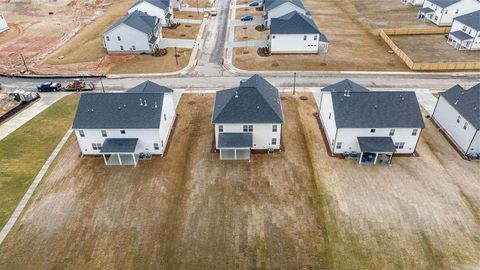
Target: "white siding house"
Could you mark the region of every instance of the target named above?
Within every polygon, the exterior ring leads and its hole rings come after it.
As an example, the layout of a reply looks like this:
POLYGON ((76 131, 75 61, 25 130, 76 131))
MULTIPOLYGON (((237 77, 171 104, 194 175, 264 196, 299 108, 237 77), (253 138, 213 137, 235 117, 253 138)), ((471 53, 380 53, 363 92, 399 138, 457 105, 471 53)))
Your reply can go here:
POLYGON ((140 0, 133 5, 128 11, 129 15, 130 14, 137 10, 145 13, 151 16, 155 16, 159 19, 161 24, 164 26, 170 25, 173 21, 174 17, 173 16, 173 8, 169 0, 140 0))
POLYGON ((161 32, 161 25, 159 20, 157 17, 148 15, 140 11, 134 11, 118 21, 107 30, 103 35, 103 43, 108 53, 151 53, 158 44, 162 37, 161 32))
POLYGON ((319 105, 319 117, 332 155, 356 156, 361 164, 390 164, 394 154, 414 154, 424 124, 417 99, 414 92, 398 91, 371 91, 349 80, 345 80, 324 88, 315 96, 319 105))
POLYGON ((178 10, 180 10, 182 6, 183 1, 181 0, 171 0, 170 2, 170 6, 171 5, 173 9, 178 10))
POLYGON ((480 4, 479 0, 425 0, 422 8, 418 14, 418 18, 424 20, 428 20, 435 24, 439 26, 448 26, 452 25, 454 18, 469 13, 480 10, 480 4))
POLYGON ((423 5, 423 4, 425 0, 401 0, 402 3, 406 5, 413 5, 411 6, 423 5))
POLYGON ((266 28, 270 28, 271 19, 281 17, 285 15, 294 11, 304 15, 309 15, 303 4, 301 0, 266 0, 264 4, 264 25, 266 28))
POLYGON ((0 13, 0 32, 4 32, 8 30, 9 28, 4 15, 0 13))
POLYGON ((480 152, 480 84, 478 84, 467 91, 458 85, 440 94, 432 118, 445 133, 449 138, 465 156, 472 158, 478 159, 480 152))
POLYGON ((459 50, 476 50, 480 49, 480 11, 476 11, 455 18, 452 25, 448 38, 447 42, 455 48, 459 50))
POLYGON ((328 49, 328 41, 325 35, 322 34, 315 23, 312 19, 300 13, 294 11, 283 16, 271 19, 270 32, 267 38, 268 48, 271 54, 280 53, 311 53, 316 54, 320 52, 326 53, 328 49))
POLYGON ((137 165, 139 159, 148 158, 154 155, 164 155, 172 127, 176 116, 173 101, 173 90, 148 82, 146 82, 124 93, 85 93, 81 95, 73 126, 82 155, 102 155, 106 165, 137 165))
POLYGON ((281 143, 281 136, 283 120, 283 113, 278 90, 259 75, 255 75, 249 79, 241 82, 239 87, 216 92, 214 111, 212 117, 212 122, 214 126, 215 138, 215 148, 220 151, 220 159, 225 160, 241 160, 250 159, 250 150, 275 150, 280 149, 281 143))

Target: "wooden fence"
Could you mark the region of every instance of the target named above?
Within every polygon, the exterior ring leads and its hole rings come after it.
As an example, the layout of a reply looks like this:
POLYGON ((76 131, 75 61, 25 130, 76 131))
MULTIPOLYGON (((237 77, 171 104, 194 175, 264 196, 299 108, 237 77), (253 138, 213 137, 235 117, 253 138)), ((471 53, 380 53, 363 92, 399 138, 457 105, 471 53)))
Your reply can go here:
POLYGON ((480 69, 480 61, 476 62, 459 62, 437 63, 420 62, 416 63, 402 50, 397 46, 389 36, 396 35, 419 35, 440 34, 444 34, 449 33, 450 29, 449 27, 440 27, 438 28, 410 29, 381 29, 379 33, 380 36, 385 42, 393 51, 396 54, 400 57, 411 70, 420 71, 428 71, 465 70, 476 70, 480 69))

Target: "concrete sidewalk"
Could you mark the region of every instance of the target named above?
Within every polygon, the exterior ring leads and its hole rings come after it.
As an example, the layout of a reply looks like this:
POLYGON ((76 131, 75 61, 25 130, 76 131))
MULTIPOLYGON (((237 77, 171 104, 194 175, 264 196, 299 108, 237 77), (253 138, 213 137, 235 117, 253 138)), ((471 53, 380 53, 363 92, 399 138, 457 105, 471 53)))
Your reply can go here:
POLYGON ((200 24, 204 21, 200 19, 187 19, 175 18, 174 21, 175 23, 186 24, 200 24))
POLYGON ((174 39, 164 38, 166 39, 162 39, 159 43, 159 47, 161 48, 165 48, 169 47, 171 48, 175 47, 179 48, 192 49, 195 47, 196 41, 192 39, 174 39))
POLYGON ((248 47, 267 47, 267 40, 247 40, 245 41, 238 41, 233 43, 233 48, 248 47))
POLYGON ((71 94, 67 92, 54 92, 52 93, 41 93, 41 98, 33 104, 22 111, 13 117, 8 120, 0 126, 0 141, 6 137, 19 128, 34 117, 54 103, 63 97, 71 94))

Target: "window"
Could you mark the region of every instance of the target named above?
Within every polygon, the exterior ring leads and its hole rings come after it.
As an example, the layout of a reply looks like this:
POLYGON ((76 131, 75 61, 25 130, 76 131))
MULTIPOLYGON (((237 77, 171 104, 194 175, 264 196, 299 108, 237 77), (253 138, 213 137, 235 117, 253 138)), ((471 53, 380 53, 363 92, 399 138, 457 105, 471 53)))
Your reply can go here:
POLYGON ((412 136, 416 136, 418 132, 418 129, 413 129, 412 134, 412 136))
POLYGON ((273 125, 272 128, 272 132, 277 132, 277 125, 273 125))
POLYGON ((467 28, 465 25, 462 29, 463 33, 464 32, 468 29, 467 28))
POLYGON ((457 9, 455 13, 456 14, 460 13, 459 12, 459 9, 457 9))
POLYGON ((277 139, 276 138, 272 138, 271 144, 274 145, 278 144, 277 143, 277 139))
POLYGON ((328 119, 330 120, 331 118, 332 113, 329 113, 328 119))
POLYGON ((395 129, 390 129, 389 136, 393 136, 395 132, 395 129))
POLYGON ((221 132, 223 132, 223 125, 219 125, 218 127, 218 131, 221 132))
POLYGON ((465 123, 463 127, 464 130, 466 130, 468 126, 468 122, 465 122, 465 123))
POLYGON ((84 131, 83 130, 79 130, 78 133, 80 137, 85 137, 84 131))
POLYGON ((315 40, 317 40, 317 36, 315 34, 314 39, 315 40))
POLYGON ((123 52, 124 48, 121 44, 120 46, 120 50, 122 50, 123 52))
POLYGON ((135 45, 132 45, 132 50, 136 50, 136 49, 135 45))
POLYGON ((243 125, 243 132, 253 132, 253 125, 243 125))
POLYGON ((403 149, 405 144, 404 142, 396 142, 394 145, 395 149, 403 149))
POLYGON ((158 143, 154 143, 154 150, 159 150, 159 144, 158 143))
POLYGON ((119 36, 117 36, 117 40, 120 41, 121 41, 121 37, 119 36))
POLYGON ((163 148, 164 145, 163 140, 161 140, 161 145, 163 148))
POLYGON ((107 133, 106 130, 101 130, 102 137, 107 137, 107 133))
POLYGON ((376 129, 372 129, 371 128, 370 133, 375 133, 376 131, 376 129))
POLYGON ((106 36, 106 41, 110 41, 110 40, 109 36, 106 36))
POLYGON ((92 146, 93 150, 101 150, 102 146, 100 143, 92 143, 92 146))
POLYGON ((445 9, 444 12, 444 14, 448 14, 448 9, 445 9))
POLYGON ((305 35, 304 34, 303 40, 307 41, 305 40, 307 40, 307 36, 305 35))
POLYGON ((459 115, 457 118, 457 123, 460 123, 461 117, 459 115))
POLYGON ((120 130, 121 135, 122 134, 126 134, 126 131, 124 130, 120 130))
POLYGON ((342 146, 342 142, 337 142, 336 147, 336 149, 341 149, 342 146))
POLYGON ((272 35, 272 39, 275 39, 275 35, 272 35))
POLYGON ((164 120, 166 120, 166 114, 164 114, 164 120))

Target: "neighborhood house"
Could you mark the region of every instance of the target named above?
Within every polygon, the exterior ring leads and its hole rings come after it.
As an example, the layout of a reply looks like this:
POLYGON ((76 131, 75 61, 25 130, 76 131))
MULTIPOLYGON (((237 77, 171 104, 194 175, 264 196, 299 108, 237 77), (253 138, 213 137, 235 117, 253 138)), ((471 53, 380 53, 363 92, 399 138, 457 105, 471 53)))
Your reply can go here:
POLYGON ((423 5, 423 4, 425 0, 401 0, 402 3, 406 5, 413 5, 411 6, 423 5))
POLYGON ((267 38, 268 40, 268 48, 270 53, 312 53, 327 52, 328 48, 328 41, 325 35, 322 34, 313 20, 309 17, 295 11, 293 11, 280 17, 271 19, 270 32, 267 38))
POLYGON ((458 50, 476 50, 480 49, 480 11, 477 11, 457 17, 453 21, 453 23, 448 36, 448 43, 458 50))
POLYGON ((160 20, 155 16, 151 16, 143 12, 137 10, 127 15, 118 21, 107 30, 103 35, 103 40, 104 46, 107 50, 108 53, 152 53, 162 37, 160 20))
POLYGON ((148 159, 155 155, 164 155, 167 144, 175 118, 175 112, 173 100, 173 90, 147 81, 133 88, 125 93, 82 93, 72 127, 75 133, 82 155, 102 155, 106 165, 136 165, 140 159, 148 159))
POLYGON ((246 160, 250 159, 250 153, 251 149, 258 150, 267 150, 272 151, 280 149, 283 118, 283 113, 278 90, 263 78, 259 75, 255 75, 249 79, 241 82, 239 87, 216 92, 212 122, 214 126, 215 140, 215 148, 220 151, 220 160, 246 160))
POLYGON ((306 10, 301 0, 265 0, 263 7, 264 7, 264 25, 266 28, 270 28, 271 19, 281 17, 285 15, 294 11, 304 15, 308 15, 306 10))
POLYGON ((473 159, 478 159, 480 155, 480 84, 478 84, 468 90, 463 89, 461 86, 457 85, 446 91, 440 94, 434 111, 432 115, 433 120, 444 132, 447 136, 464 155, 473 159))
POLYGON ((422 8, 419 12, 417 17, 420 19, 425 21, 428 20, 435 24, 439 26, 448 26, 452 25, 454 18, 469 13, 480 10, 480 4, 479 0, 425 0, 422 8))
POLYGON ((372 91, 349 80, 345 80, 338 83, 324 88, 316 93, 316 98, 319 105, 319 117, 332 155, 342 155, 348 157, 357 157, 360 164, 390 164, 394 154, 414 154, 424 124, 415 92, 401 91, 372 91))
POLYGON ((162 26, 167 26, 173 23, 173 8, 169 0, 140 0, 133 5, 128 11, 129 15, 130 14, 138 10, 147 14, 151 16, 155 16, 159 19, 162 26))

